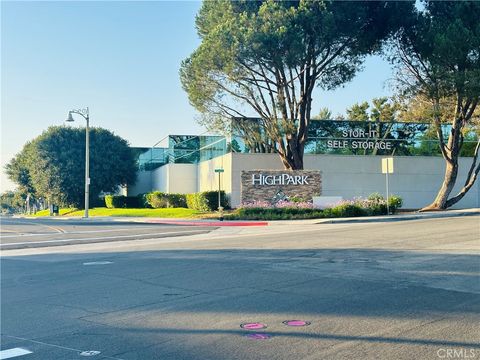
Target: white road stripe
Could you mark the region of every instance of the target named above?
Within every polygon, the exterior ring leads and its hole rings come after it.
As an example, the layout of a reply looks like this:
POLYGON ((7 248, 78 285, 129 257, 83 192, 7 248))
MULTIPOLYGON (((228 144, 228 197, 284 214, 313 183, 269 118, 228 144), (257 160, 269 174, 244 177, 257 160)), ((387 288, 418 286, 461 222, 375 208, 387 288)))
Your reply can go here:
MULTIPOLYGON (((132 230, 132 228, 125 228, 121 229, 116 229, 96 230, 74 231, 70 232, 66 231, 62 234, 74 234, 93 233, 114 232, 121 231, 125 231, 132 230)), ((11 235, 3 236, 2 234, 1 238, 30 237, 35 236, 39 236, 54 235, 57 233, 38 233, 30 234, 20 233, 16 235, 11 235)), ((150 227, 135 228, 135 230, 137 230, 152 229, 151 225, 150 227)))
POLYGON ((4 350, 0 351, 0 360, 12 358, 20 356, 25 355, 32 353, 32 352, 26 349, 20 348, 11 348, 13 349, 4 350))
POLYGON ((83 265, 102 265, 111 264, 114 262, 106 261, 97 261, 95 262, 84 262, 83 265))
POLYGON ((79 242, 95 240, 103 240, 123 238, 138 237, 147 236, 170 235, 174 235, 190 233, 194 232, 205 231, 205 229, 197 229, 197 230, 177 232, 152 233, 132 235, 122 235, 106 237, 86 238, 75 238, 67 239, 51 240, 32 242, 3 243, 0 246, 17 245, 29 245, 38 244, 59 243, 77 241, 79 242))

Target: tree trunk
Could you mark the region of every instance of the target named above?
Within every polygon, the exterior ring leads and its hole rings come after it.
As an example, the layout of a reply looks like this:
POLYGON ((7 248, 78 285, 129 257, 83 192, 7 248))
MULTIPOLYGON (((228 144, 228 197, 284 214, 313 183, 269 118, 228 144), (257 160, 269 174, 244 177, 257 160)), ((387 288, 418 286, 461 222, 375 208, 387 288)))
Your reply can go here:
POLYGON ((440 144, 440 148, 443 156, 446 162, 445 174, 443 182, 434 201, 429 205, 421 209, 420 211, 433 211, 444 210, 448 207, 447 204, 448 198, 453 189, 454 188, 458 173, 458 159, 463 142, 463 139, 461 131, 462 129, 463 119, 457 116, 459 113, 458 106, 455 117, 452 123, 452 127, 450 133, 447 144, 444 145, 441 124, 440 120, 437 117, 436 122, 437 132, 440 144))
POLYGON ((303 146, 290 146, 291 139, 288 143, 286 153, 278 152, 284 167, 287 170, 303 170, 303 146))
POLYGON ((446 161, 446 166, 444 179, 441 187, 434 201, 429 205, 421 209, 420 211, 434 211, 443 210, 447 208, 447 203, 448 197, 453 189, 457 178, 458 172, 458 163, 456 158, 452 161, 446 161))

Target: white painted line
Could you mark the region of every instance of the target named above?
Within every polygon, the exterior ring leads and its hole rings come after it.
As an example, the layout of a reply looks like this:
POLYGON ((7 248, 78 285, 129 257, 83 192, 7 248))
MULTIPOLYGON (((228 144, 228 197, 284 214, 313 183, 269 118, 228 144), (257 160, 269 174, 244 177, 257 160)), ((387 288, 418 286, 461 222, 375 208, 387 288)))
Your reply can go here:
POLYGON ((82 264, 84 265, 102 265, 111 264, 114 262, 106 261, 98 261, 94 262, 86 262, 82 264))
POLYGON ((20 348, 11 348, 13 349, 4 350, 0 351, 0 360, 12 358, 25 355, 32 353, 32 352, 26 349, 20 348))
POLYGON ((85 356, 90 357, 88 356, 93 356, 97 355, 101 353, 102 352, 94 350, 90 350, 88 351, 84 351, 80 353, 81 356, 85 356))
MULTIPOLYGON (((77 349, 57 345, 29 339, 10 335, 3 335, 3 336, 20 340, 22 340, 34 343, 43 345, 62 349, 77 352, 75 353, 79 354, 85 351, 77 349)), ((118 360, 126 360, 124 359, 123 359, 111 356, 105 356, 103 357, 107 359, 118 360)), ((4 359, 2 358, 0 358, 0 359, 4 359)))
MULTIPOLYGON (((76 231, 68 232, 66 231, 62 234, 75 234, 94 233, 115 232, 132 230, 132 228, 126 228, 122 229, 117 229, 95 230, 76 231)), ((38 233, 30 234, 20 233, 16 235, 14 235, 0 236, 3 238, 25 237, 42 236, 50 235, 54 235, 56 234, 48 233, 38 233)), ((134 229, 136 230, 152 229, 152 226, 148 227, 136 228, 134 229)))
POLYGON ((190 233, 194 232, 205 231, 205 229, 196 229, 198 230, 176 232, 153 233, 130 235, 122 235, 106 237, 86 238, 75 238, 67 239, 51 240, 32 242, 5 243, 0 244, 1 246, 16 245, 42 244, 55 243, 59 243, 75 241, 81 242, 85 241, 98 240, 102 240, 123 238, 138 237, 148 236, 169 235, 174 235, 190 233))

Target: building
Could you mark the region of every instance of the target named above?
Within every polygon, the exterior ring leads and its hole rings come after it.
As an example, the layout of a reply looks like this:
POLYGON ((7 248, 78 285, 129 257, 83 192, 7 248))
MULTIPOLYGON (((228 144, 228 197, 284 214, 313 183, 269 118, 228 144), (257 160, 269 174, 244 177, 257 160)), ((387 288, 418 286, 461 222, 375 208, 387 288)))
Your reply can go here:
MULTIPOLYGON (((341 197, 345 199, 364 197, 376 192, 386 194, 386 175, 382 173, 381 158, 394 157, 394 173, 389 175, 390 194, 400 195, 404 202, 403 208, 415 209, 423 207, 433 200, 441 184, 446 163, 439 153, 438 143, 429 124, 344 121, 321 120, 313 122, 309 131, 309 138, 305 147, 304 166, 305 170, 318 170, 321 175, 321 187, 318 195, 341 197)), ((283 166, 273 144, 264 141, 258 119, 236 119, 231 136, 220 136, 170 135, 165 139, 168 143, 166 147, 139 148, 139 168, 137 184, 128 188, 129 196, 156 190, 171 193, 188 193, 218 189, 220 175, 220 187, 228 194, 233 207, 240 205, 242 190, 242 172, 257 170, 282 170, 283 166), (224 169, 222 173, 216 173, 214 169, 224 169)), ((476 140, 476 136, 473 130, 467 134, 459 163, 460 169, 454 194, 463 185, 471 162, 476 140)), ((480 207, 480 184, 478 180, 466 196, 457 204, 456 208, 480 207)), ((446 136, 451 129, 448 124, 443 127, 446 136)))

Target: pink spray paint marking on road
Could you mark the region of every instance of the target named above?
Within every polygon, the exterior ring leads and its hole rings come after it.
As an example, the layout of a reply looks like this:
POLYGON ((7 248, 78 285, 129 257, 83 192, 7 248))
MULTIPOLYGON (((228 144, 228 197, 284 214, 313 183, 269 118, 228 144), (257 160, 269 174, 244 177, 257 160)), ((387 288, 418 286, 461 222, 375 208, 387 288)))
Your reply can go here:
POLYGON ((242 328, 248 330, 255 330, 267 328, 267 326, 268 325, 256 322, 255 322, 253 323, 244 323, 239 326, 242 328))
POLYGON ((288 321, 283 321, 283 325, 284 324, 288 326, 298 327, 301 326, 307 326, 311 324, 310 322, 301 320, 286 320, 288 321))

